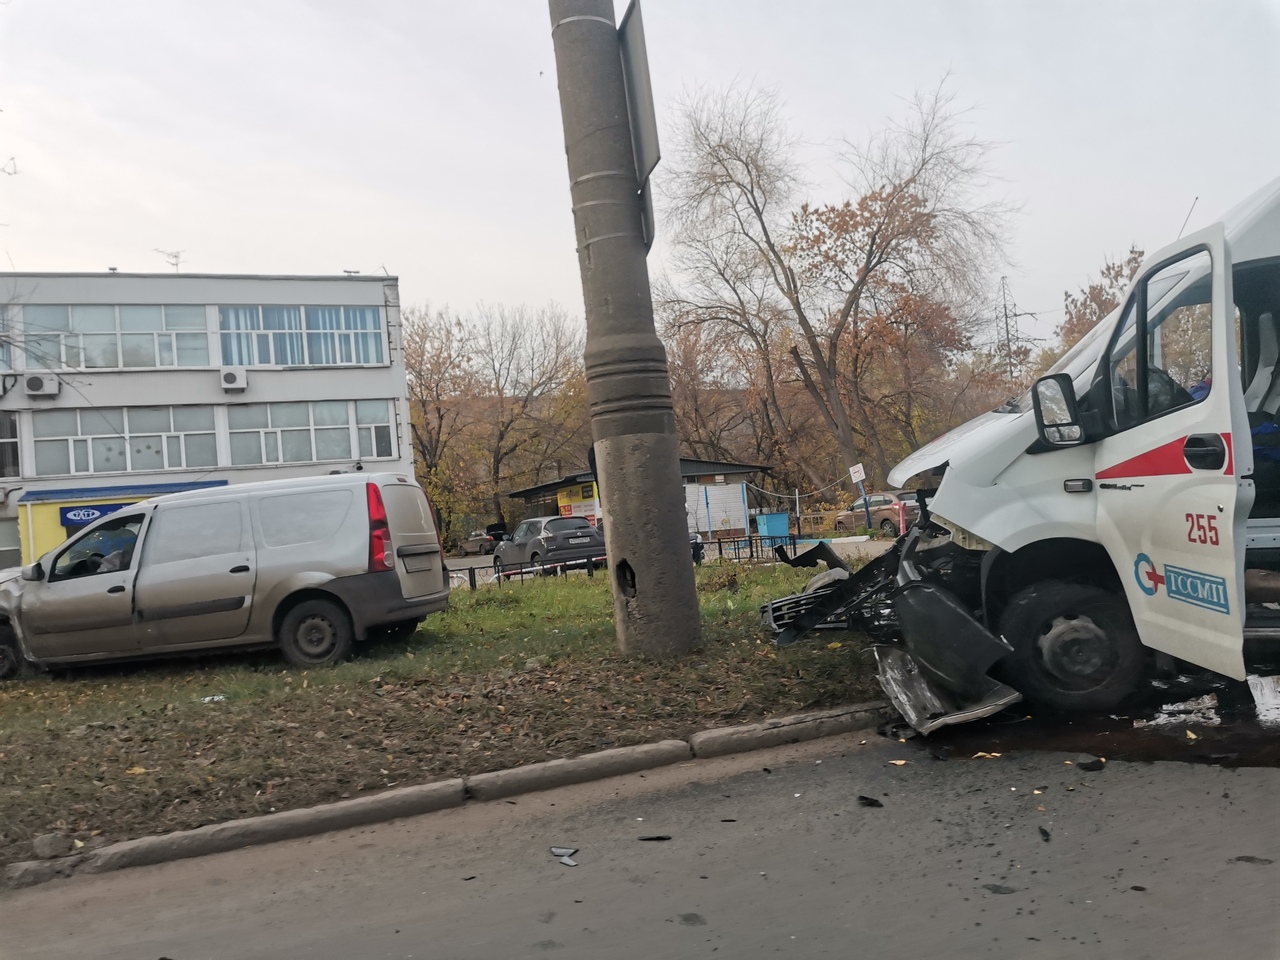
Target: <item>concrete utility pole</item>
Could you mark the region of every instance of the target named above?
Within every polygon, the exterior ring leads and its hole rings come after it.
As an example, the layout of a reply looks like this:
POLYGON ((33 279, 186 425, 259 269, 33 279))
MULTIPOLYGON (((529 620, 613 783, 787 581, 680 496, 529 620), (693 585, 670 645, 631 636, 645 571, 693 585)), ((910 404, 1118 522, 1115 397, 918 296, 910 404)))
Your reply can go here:
POLYGON ((585 361, 594 445, 619 643, 621 650, 660 658, 689 652, 700 639, 700 622, 688 534, 666 352, 654 328, 636 169, 620 53, 612 0, 550 0, 550 12, 587 325, 585 361))

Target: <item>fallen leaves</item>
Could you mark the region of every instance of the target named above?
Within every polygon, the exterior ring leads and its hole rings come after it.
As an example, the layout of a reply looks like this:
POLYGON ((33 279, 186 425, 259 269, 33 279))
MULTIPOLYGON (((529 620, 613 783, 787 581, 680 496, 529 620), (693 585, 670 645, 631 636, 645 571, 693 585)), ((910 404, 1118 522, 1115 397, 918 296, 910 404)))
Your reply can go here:
MULTIPOLYGON (((60 818, 85 841, 90 827, 112 840, 180 829, 324 803, 385 787, 386 779, 416 783, 692 734, 698 730, 834 706, 874 696, 874 674, 861 657, 831 654, 823 644, 777 651, 762 633, 753 605, 739 601, 737 614, 706 619, 696 671, 687 660, 664 665, 618 654, 607 577, 585 584, 525 584, 509 602, 482 611, 467 594, 417 638, 412 661, 399 649, 368 648, 352 663, 306 675, 283 668, 271 655, 212 658, 195 670, 175 663, 131 666, 110 673, 34 679, 0 686, 4 788, 0 795, 0 862, 25 857, 18 839, 49 831, 60 818), (550 659, 532 674, 508 668, 540 654, 550 659), (511 625, 529 612, 537 613, 538 634, 511 625), (492 650, 481 649, 479 627, 492 650)), ((805 573, 738 570, 742 583, 763 583, 768 597, 803 587, 805 573)))

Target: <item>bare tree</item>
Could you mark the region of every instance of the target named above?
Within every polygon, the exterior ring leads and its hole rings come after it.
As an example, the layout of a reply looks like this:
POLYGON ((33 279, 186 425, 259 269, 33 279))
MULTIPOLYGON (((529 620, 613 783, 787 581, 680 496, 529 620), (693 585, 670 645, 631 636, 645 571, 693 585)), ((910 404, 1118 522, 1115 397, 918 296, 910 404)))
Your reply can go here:
POLYGON ((488 468, 488 481, 494 514, 503 521, 501 486, 511 478, 507 468, 516 455, 537 447, 540 451, 539 462, 547 455, 546 426, 555 421, 554 400, 582 372, 583 332, 560 307, 552 305, 535 311, 522 307, 481 307, 473 323, 478 394, 476 429, 484 447, 488 468))
POLYGON ((951 99, 940 89, 911 101, 906 120, 890 125, 861 144, 846 144, 839 163, 851 196, 840 203, 815 206, 795 203, 800 183, 795 140, 786 130, 777 96, 769 91, 736 88, 722 94, 700 94, 685 100, 668 187, 677 228, 674 244, 679 295, 670 298, 683 309, 684 322, 711 323, 748 340, 765 365, 769 385, 797 377, 831 434, 846 467, 869 456, 877 473, 888 472, 890 452, 880 438, 888 406, 902 419, 901 389, 885 391, 877 384, 901 378, 909 363, 913 376, 926 357, 936 372, 967 346, 966 329, 972 322, 989 266, 999 258, 1005 207, 976 199, 987 180, 988 144, 964 134, 951 99), (775 366, 779 346, 787 359, 787 378, 775 366), (884 360, 897 349, 897 370, 884 360))

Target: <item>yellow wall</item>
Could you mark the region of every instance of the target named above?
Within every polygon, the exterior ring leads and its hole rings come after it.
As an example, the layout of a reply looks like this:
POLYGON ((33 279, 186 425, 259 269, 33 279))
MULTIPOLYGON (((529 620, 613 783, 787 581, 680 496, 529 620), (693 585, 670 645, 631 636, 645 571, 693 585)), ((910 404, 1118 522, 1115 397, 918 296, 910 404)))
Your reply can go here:
POLYGON ((130 504, 140 502, 138 497, 128 497, 95 496, 88 498, 20 503, 19 520, 23 564, 31 563, 62 543, 67 539, 67 532, 60 522, 60 508, 79 503, 109 504, 116 503, 130 504))

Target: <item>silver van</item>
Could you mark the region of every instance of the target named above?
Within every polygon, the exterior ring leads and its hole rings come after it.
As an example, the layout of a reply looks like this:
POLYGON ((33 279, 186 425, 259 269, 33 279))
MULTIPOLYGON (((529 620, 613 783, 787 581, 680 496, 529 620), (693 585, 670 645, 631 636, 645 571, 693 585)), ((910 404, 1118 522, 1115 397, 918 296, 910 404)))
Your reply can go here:
POLYGON ((163 496, 128 506, 98 521, 0 584, 0 680, 19 671, 23 661, 48 664, 167 655, 229 647, 278 645, 291 664, 313 667, 345 659, 354 641, 376 635, 409 636, 424 617, 448 606, 449 583, 431 506, 421 487, 402 475, 360 473, 249 483, 163 496))

